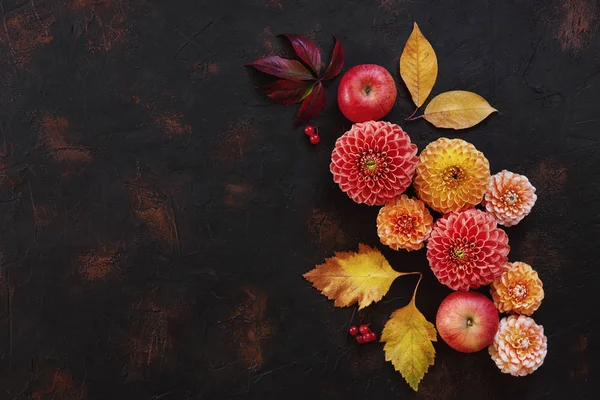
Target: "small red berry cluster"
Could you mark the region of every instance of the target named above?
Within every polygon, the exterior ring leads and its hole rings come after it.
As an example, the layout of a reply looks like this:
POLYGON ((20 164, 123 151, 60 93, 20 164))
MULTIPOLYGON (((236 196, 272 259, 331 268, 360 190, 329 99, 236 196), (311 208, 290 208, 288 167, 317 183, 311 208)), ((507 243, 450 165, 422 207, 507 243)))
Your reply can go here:
POLYGON ((352 325, 349 329, 349 334, 355 337, 357 343, 361 344, 366 343, 373 342, 377 340, 377 334, 371 331, 368 325, 361 325, 358 327, 352 325))
POLYGON ((314 145, 318 144, 320 141, 320 137, 317 132, 317 131, 314 126, 309 125, 305 127, 304 132, 309 138, 310 142, 314 145))

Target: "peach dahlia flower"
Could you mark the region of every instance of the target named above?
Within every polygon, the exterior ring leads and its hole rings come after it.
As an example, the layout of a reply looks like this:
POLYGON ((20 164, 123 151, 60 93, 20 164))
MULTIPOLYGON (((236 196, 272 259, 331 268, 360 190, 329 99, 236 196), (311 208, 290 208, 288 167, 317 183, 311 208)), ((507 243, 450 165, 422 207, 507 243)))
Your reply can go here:
POLYGON ((536 188, 532 185, 526 176, 504 170, 491 177, 488 189, 485 194, 483 203, 487 211, 495 217, 499 224, 509 227, 518 224, 523 218, 529 214, 537 199, 535 192, 536 188))
POLYGON ((543 285, 536 271, 534 271, 530 265, 522 262, 516 262, 512 263, 508 263, 506 269, 499 278, 492 282, 490 291, 495 305, 500 313, 513 313, 522 314, 530 316, 539 308, 544 297, 543 285))
POLYGON ((494 340, 488 349, 491 357, 501 371, 514 376, 524 376, 530 374, 539 368, 543 364, 547 351, 547 339, 544 333, 543 326, 537 325, 532 318, 525 316, 512 316, 503 318, 500 322, 499 329, 495 336, 494 340))
POLYGON ((380 209, 377 219, 377 232, 382 243, 390 247, 395 250, 404 249, 409 251, 421 249, 424 245, 424 241, 429 237, 432 229, 433 219, 429 211, 421 200, 416 199, 412 199, 404 194, 393 200, 380 209))

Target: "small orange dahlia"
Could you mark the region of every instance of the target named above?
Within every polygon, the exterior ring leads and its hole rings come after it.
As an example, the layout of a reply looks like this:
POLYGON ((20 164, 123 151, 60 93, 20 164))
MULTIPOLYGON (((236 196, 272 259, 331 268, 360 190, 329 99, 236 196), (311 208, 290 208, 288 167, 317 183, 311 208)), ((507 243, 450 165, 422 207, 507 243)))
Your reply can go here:
POLYGON ((432 230, 433 218, 423 202, 417 199, 412 199, 403 194, 380 209, 377 219, 377 232, 380 238, 382 244, 386 245, 395 250, 404 249, 409 251, 421 249, 424 245, 424 241, 428 238, 432 230))
POLYGON ((547 339, 544 333, 543 326, 537 325, 533 319, 524 315, 516 316, 514 315, 503 318, 500 322, 499 328, 492 343, 488 349, 492 359, 503 373, 510 374, 514 376, 524 376, 530 374, 539 368, 543 364, 547 351, 547 339))
POLYGON ((442 213, 464 210, 480 203, 488 187, 490 176, 490 170, 489 163, 485 156, 471 144, 461 139, 454 139, 440 138, 427 146, 420 154, 414 184, 419 198, 426 202, 431 208, 442 213))
POLYGON ((537 272, 533 270, 531 266, 522 262, 516 262, 512 263, 508 263, 507 267, 500 277, 491 283, 491 294, 495 305, 500 313, 501 312, 522 314, 530 316, 539 308, 544 297, 543 284, 539 277, 537 272))
POLYGON ((427 257, 430 267, 440 283, 444 284, 454 290, 466 290, 478 288, 484 285, 488 285, 501 275, 507 262, 507 256, 510 250, 506 233, 498 227, 493 217, 487 213, 476 209, 471 209, 465 211, 449 214, 439 219, 435 223, 427 245, 427 257))
POLYGON ((398 125, 381 121, 369 121, 354 124, 351 129, 338 138, 332 153, 330 169, 335 181, 348 196, 357 203, 363 203, 367 205, 384 205, 405 191, 411 183, 418 161, 416 144, 412 144, 409 136, 398 125))
POLYGON ((485 194, 483 203, 487 210, 495 217, 499 224, 509 227, 518 224, 523 218, 529 214, 537 199, 535 192, 536 188, 532 185, 526 176, 504 170, 491 177, 488 189, 485 194))

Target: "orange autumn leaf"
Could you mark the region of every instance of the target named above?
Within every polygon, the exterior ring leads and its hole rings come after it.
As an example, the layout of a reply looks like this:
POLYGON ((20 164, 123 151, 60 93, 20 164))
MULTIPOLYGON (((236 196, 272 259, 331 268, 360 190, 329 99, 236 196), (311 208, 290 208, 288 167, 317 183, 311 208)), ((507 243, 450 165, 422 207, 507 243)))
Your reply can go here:
POLYGON ((423 104, 431 92, 436 80, 438 72, 438 67, 437 58, 434 50, 428 40, 424 37, 416 23, 414 23, 414 28, 406 44, 400 59, 400 73, 402 78, 406 85, 417 108, 423 104))
POLYGON ((327 259, 325 263, 318 266, 302 276, 309 281, 328 298, 335 301, 334 305, 338 307, 344 307, 359 303, 359 310, 381 300, 388 291, 393 281, 398 277, 409 273, 401 273, 393 270, 388 262, 379 250, 360 243, 358 253, 350 252, 343 252, 335 253, 335 257, 327 259))
POLYGON ((435 360, 435 350, 432 342, 437 341, 437 333, 434 325, 428 321, 417 308, 415 302, 415 296, 419 283, 417 283, 411 302, 406 306, 395 311, 385 325, 381 337, 381 342, 385 342, 384 349, 386 361, 391 361, 394 366, 395 370, 399 371, 413 390, 417 391, 419 383, 435 360))

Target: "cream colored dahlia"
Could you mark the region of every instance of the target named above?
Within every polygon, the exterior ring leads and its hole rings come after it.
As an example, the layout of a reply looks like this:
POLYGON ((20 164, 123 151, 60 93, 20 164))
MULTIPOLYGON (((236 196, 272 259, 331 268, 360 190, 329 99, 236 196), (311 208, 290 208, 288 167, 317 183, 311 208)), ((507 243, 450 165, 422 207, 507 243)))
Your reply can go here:
POLYGON ((508 263, 506 269, 499 278, 494 281, 491 285, 491 294, 495 305, 500 313, 513 313, 522 314, 530 316, 539 308, 544 297, 543 285, 536 271, 534 271, 530 265, 522 262, 516 262, 512 263, 508 263))
POLYGON ((398 125, 382 121, 369 121, 354 124, 351 129, 337 139, 331 158, 330 170, 333 175, 334 180, 349 197, 356 202, 368 205, 384 205, 405 191, 411 183, 418 161, 416 145, 412 143, 407 133, 398 125))
POLYGON ((433 218, 423 202, 418 199, 412 199, 403 194, 380 209, 377 219, 377 232, 380 238, 382 244, 386 245, 395 250, 404 249, 409 251, 421 249, 424 245, 424 241, 428 238, 432 230, 433 218))
POLYGON ((514 376, 524 376, 530 374, 539 368, 543 363, 547 353, 547 339, 544 333, 543 326, 537 325, 533 319, 524 315, 516 316, 514 315, 501 319, 498 331, 495 336, 494 340, 488 349, 492 359, 503 373, 510 374, 514 376))
POLYGON ((491 177, 488 189, 484 197, 484 204, 487 211, 495 217, 499 224, 506 226, 512 226, 518 224, 523 218, 529 214, 536 201, 537 197, 535 193, 536 189, 530 182, 526 176, 504 170, 491 177))
POLYGON ((426 202, 431 208, 442 213, 465 210, 480 203, 489 185, 490 171, 489 163, 485 156, 471 144, 461 139, 454 139, 440 138, 427 146, 420 154, 414 184, 419 198, 426 202))

